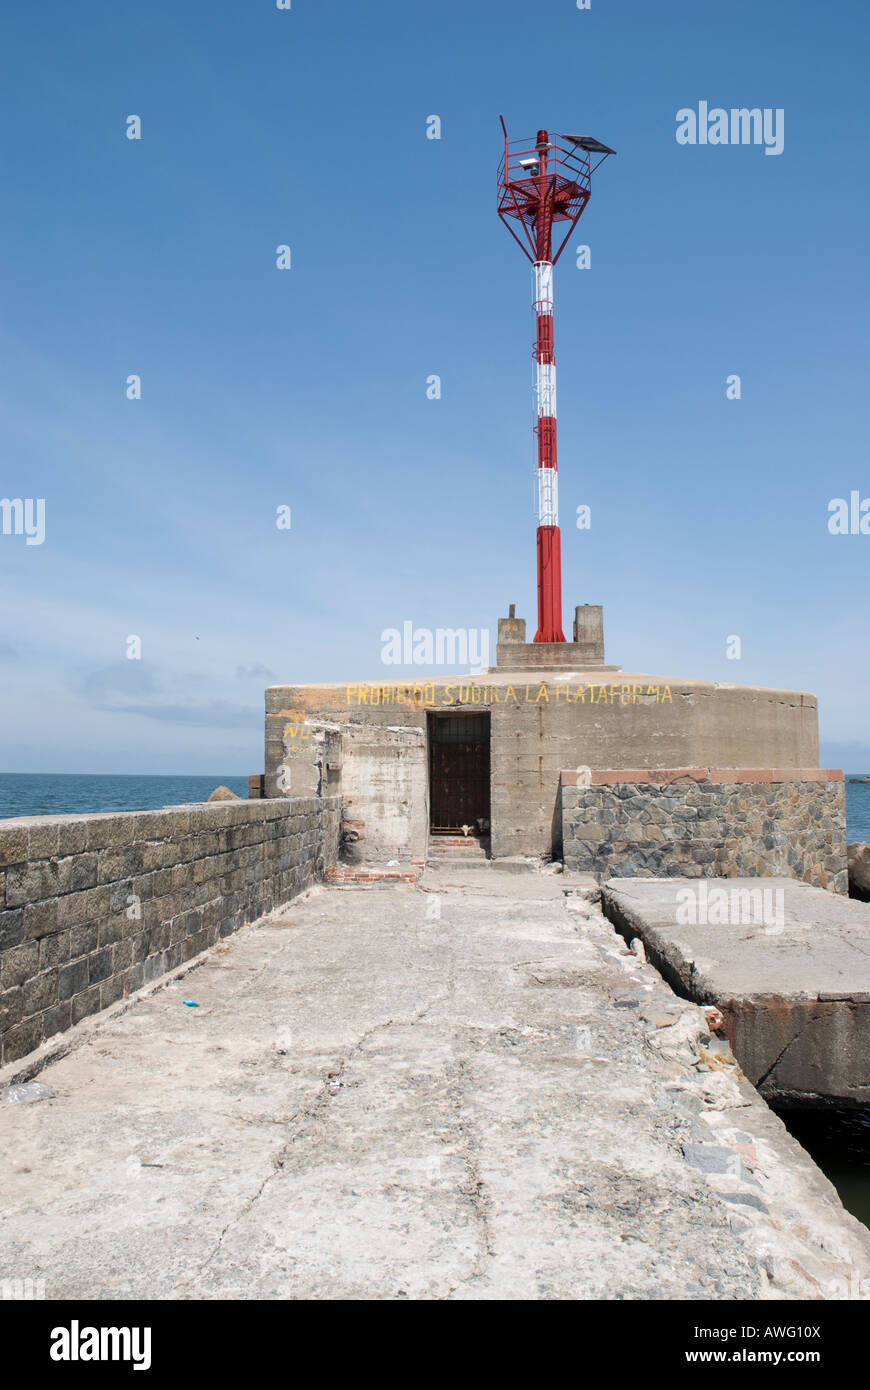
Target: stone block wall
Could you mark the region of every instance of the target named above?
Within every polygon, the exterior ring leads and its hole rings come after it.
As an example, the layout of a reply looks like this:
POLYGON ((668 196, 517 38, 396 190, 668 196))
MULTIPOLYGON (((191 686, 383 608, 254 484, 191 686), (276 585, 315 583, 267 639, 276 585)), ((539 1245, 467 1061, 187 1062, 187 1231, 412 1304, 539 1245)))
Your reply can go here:
POLYGON ((171 970, 215 942, 303 891, 336 862, 340 816, 339 796, 210 803, 120 814, 30 817, 0 821, 0 1065, 17 1060, 53 1036, 171 970))
POLYGON ((813 769, 747 769, 679 768, 658 771, 620 770, 564 772, 561 779, 562 849, 565 867, 599 877, 676 877, 786 876, 844 894, 847 890, 844 781, 841 771, 813 769))

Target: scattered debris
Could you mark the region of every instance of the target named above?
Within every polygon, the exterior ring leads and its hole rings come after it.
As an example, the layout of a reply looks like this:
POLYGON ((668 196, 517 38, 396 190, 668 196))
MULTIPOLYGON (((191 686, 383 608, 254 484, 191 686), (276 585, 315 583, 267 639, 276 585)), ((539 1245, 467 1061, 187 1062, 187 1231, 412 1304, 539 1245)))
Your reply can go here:
POLYGON ((631 991, 621 990, 616 990, 613 995, 613 1000, 616 1008, 637 1008, 639 1005, 639 999, 637 995, 631 991))
POLYGON ((26 1104, 53 1097, 54 1093, 53 1089, 45 1083, 35 1082, 29 1082, 10 1085, 0 1092, 3 1102, 11 1104, 26 1104))
POLYGON ((647 1023, 653 1028, 657 1029, 671 1027, 678 1023, 680 1016, 679 1012, 670 1010, 659 1010, 647 1011, 645 1010, 642 1016, 647 1023))

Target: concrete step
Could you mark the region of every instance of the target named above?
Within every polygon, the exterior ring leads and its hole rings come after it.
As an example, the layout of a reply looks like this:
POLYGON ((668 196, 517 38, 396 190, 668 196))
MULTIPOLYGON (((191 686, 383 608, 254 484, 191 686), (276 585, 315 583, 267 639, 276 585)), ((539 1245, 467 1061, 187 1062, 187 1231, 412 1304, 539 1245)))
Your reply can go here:
POLYGON ((488 837, 482 837, 475 835, 468 836, 447 834, 443 835, 432 834, 429 838, 430 846, 461 849, 484 848, 488 847, 489 842, 488 837))
POLYGON ((509 856, 492 859, 484 855, 477 856, 459 853, 454 855, 446 853, 434 854, 430 851, 426 863, 427 868, 468 868, 514 874, 536 874, 539 868, 537 861, 518 856, 509 856))
POLYGON ((492 867, 503 872, 518 874, 533 873, 537 871, 538 866, 537 861, 528 859, 522 856, 504 856, 492 860, 492 867))
POLYGON ((426 868, 447 870, 452 869, 465 869, 483 872, 489 872, 493 868, 490 860, 484 856, 479 858, 462 855, 452 856, 445 854, 441 854, 427 857, 426 868))
POLYGON ((463 861, 483 860, 488 861, 489 857, 484 850, 478 847, 467 850, 452 848, 446 848, 430 845, 428 851, 429 857, 450 858, 463 861))
POLYGON ((491 867, 489 852, 490 836, 455 834, 430 834, 427 857, 427 867, 455 869, 466 867, 474 869, 487 870, 491 867))
POLYGON ((447 836, 430 836, 427 859, 441 862, 450 861, 458 863, 489 863, 489 858, 486 845, 477 837, 447 836))

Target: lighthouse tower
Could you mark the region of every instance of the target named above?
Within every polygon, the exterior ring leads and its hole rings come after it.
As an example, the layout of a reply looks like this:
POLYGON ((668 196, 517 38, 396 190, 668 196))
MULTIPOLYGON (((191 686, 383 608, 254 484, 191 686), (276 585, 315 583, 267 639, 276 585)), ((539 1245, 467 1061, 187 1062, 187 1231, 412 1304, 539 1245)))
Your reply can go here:
POLYGON ((498 177, 498 214, 533 266, 536 323, 537 469, 538 499, 537 558, 538 620, 534 643, 564 643, 562 624, 561 563, 558 499, 556 388, 553 318, 554 267, 590 198, 592 174, 614 150, 589 137, 574 135, 552 136, 542 128, 534 141, 510 142, 502 117, 505 146, 498 177))

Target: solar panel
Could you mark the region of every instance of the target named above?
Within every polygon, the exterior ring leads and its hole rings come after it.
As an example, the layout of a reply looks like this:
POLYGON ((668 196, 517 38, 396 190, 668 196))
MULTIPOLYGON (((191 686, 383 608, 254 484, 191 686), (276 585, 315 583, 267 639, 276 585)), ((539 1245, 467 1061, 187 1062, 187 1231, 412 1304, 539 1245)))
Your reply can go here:
POLYGON ((590 153, 615 154, 615 151, 591 137, 566 134, 564 138, 590 153))

